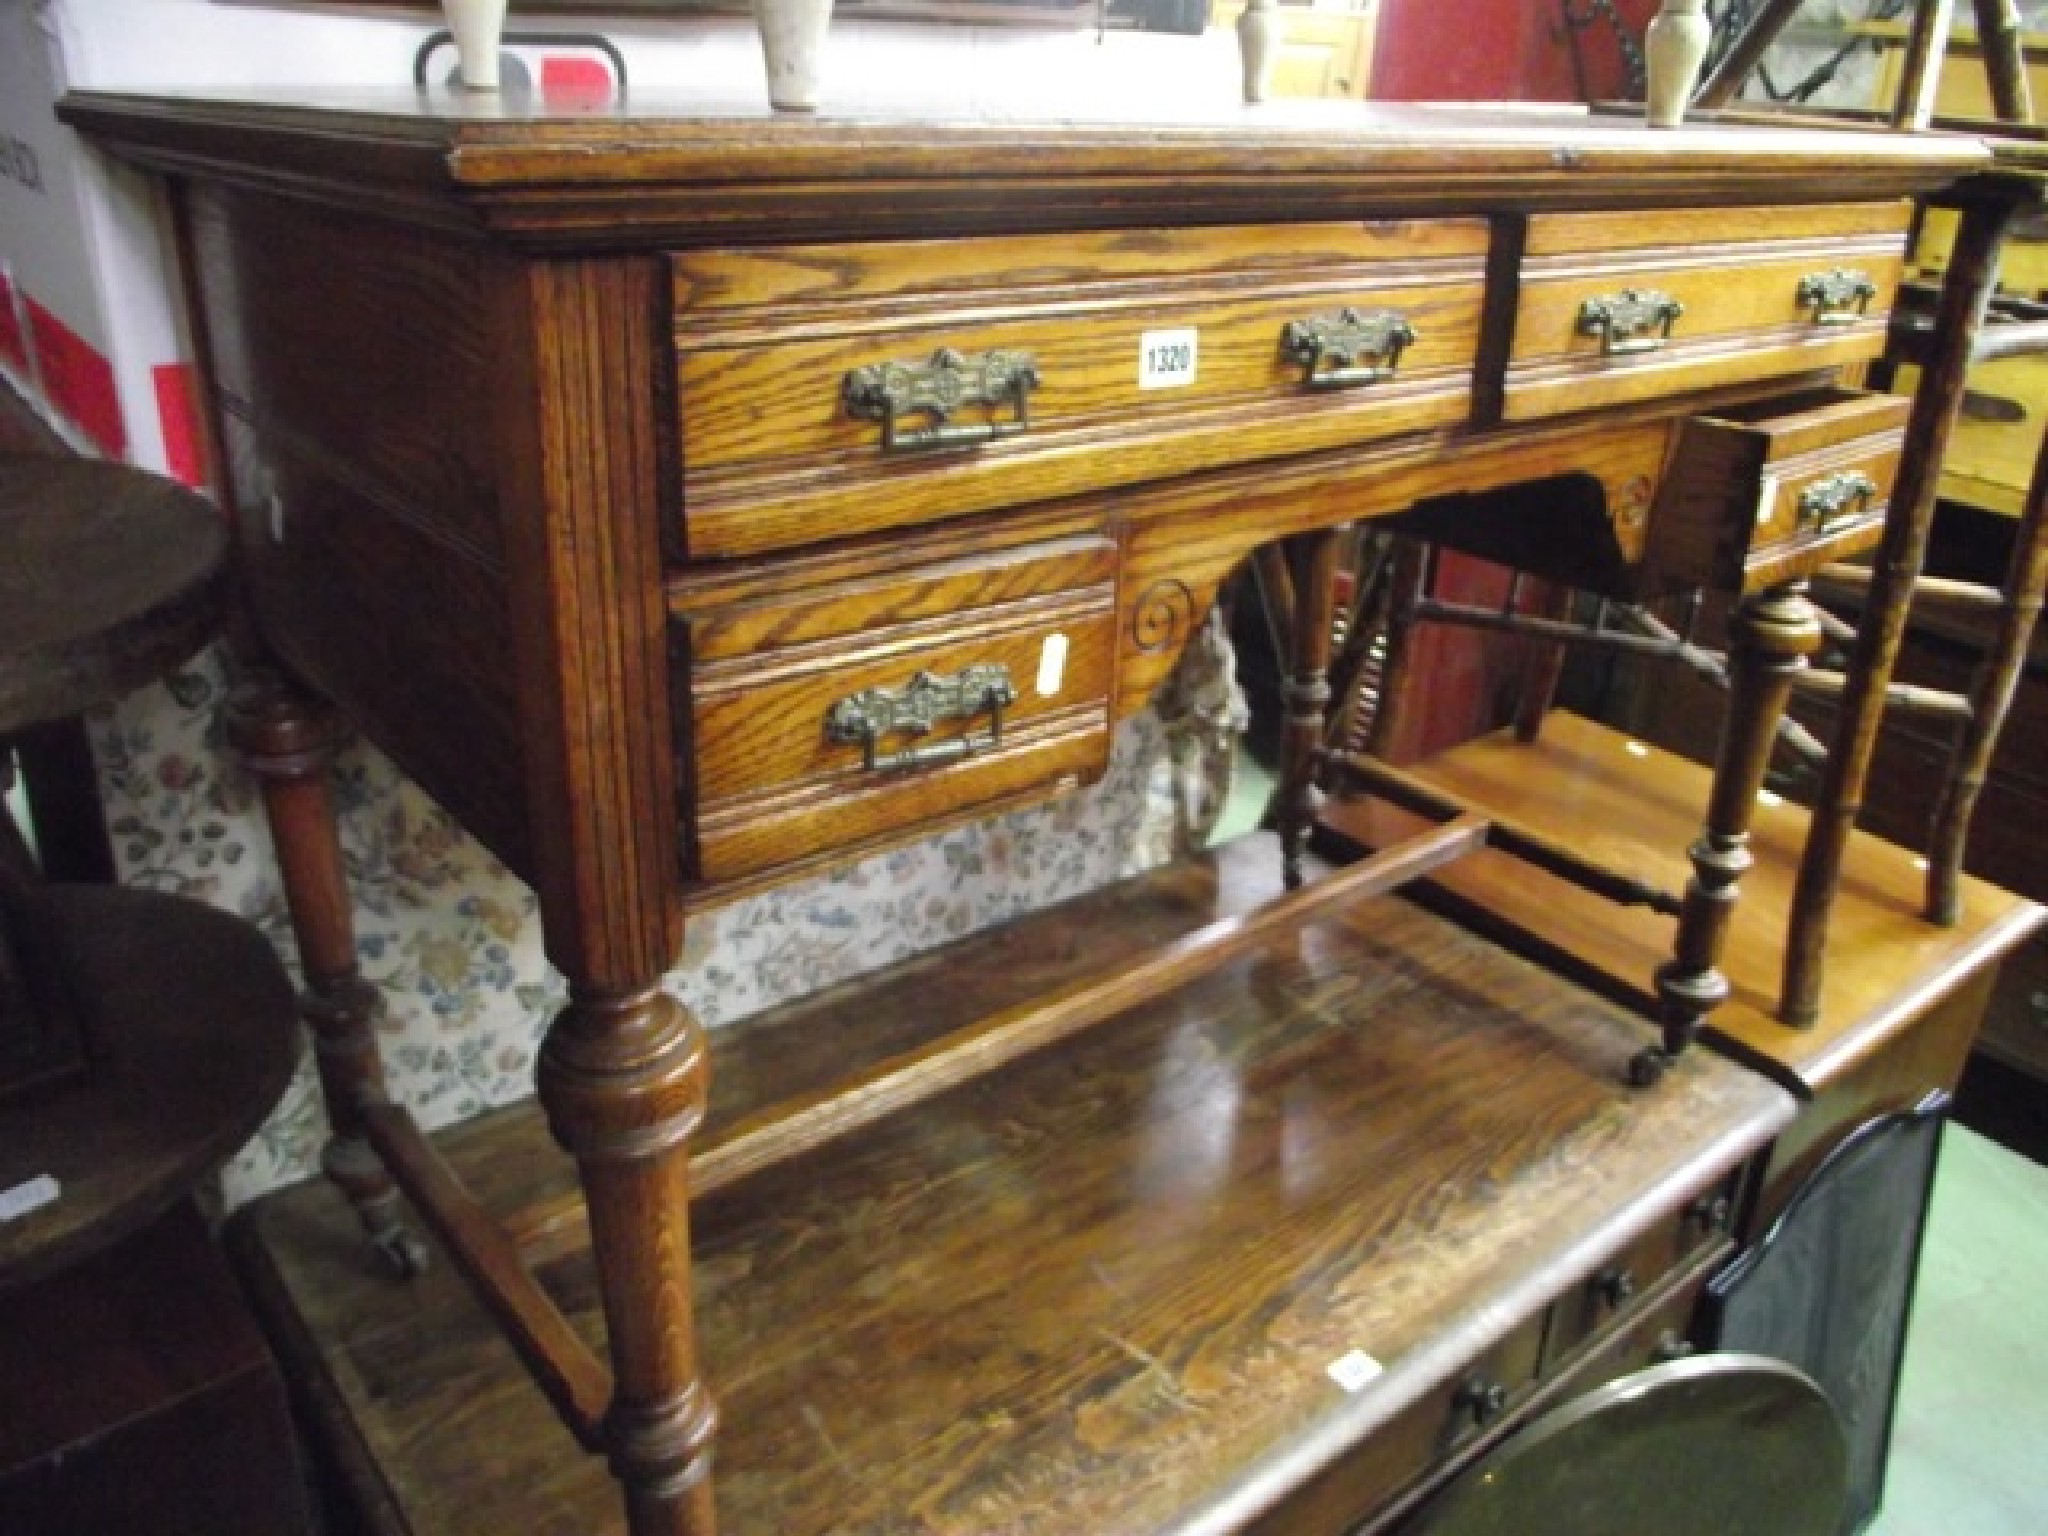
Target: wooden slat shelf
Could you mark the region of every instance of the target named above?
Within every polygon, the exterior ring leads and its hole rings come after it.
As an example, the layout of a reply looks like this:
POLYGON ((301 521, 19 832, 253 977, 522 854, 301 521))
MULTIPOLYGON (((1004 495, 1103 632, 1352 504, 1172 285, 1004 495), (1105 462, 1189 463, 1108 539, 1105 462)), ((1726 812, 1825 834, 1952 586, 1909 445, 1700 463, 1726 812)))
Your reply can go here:
MULTIPOLYGON (((1371 1443, 1375 1504, 1443 1456, 1445 1406, 1465 1366, 1494 1352, 1522 1397, 1541 1396, 1542 1359, 1579 1360, 1571 1340, 1543 1341, 1550 1304, 1735 1170, 1791 1118, 1791 1099, 1764 1079, 1698 1051, 1651 1092, 1627 1087, 1626 1063, 1652 1036, 1644 1023, 1396 896, 1309 909, 1147 1003, 700 1198, 694 1218, 701 1340, 723 1421, 718 1455, 721 1528, 732 1533, 1191 1531, 1339 1528, 1288 1523, 1289 1497, 1330 1497, 1331 1471, 1371 1443), (1326 1368, 1359 1349, 1385 1371, 1356 1394, 1335 1386, 1326 1368)), ((359 1251, 345 1202, 314 1184, 260 1201, 237 1220, 236 1247, 378 1531, 600 1531, 618 1528, 612 1482, 573 1442, 446 1262, 409 1284, 384 1279, 359 1251)), ((904 1048, 906 1022, 953 1028, 1077 982, 1246 909, 1278 889, 1278 856, 1264 839, 1134 880, 722 1032, 713 1041, 725 1124, 833 1061, 885 1059, 904 1048)), ((437 1136, 454 1170, 489 1202, 546 1205, 570 1179, 530 1105, 437 1136)), ((577 1325, 596 1336, 590 1256, 569 1227, 540 1276, 577 1325)))

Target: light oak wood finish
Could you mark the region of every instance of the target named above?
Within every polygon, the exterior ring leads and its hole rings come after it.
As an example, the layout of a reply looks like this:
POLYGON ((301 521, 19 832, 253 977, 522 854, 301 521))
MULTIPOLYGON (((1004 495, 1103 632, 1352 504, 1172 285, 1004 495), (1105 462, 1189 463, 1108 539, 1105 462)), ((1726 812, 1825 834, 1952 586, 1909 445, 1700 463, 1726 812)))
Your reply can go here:
MULTIPOLYGON (((1854 327, 1814 342, 1773 315, 1729 320, 1766 338, 1749 363, 1673 371, 1570 420, 1501 428, 1524 220, 1551 212, 1650 215, 1661 230, 1755 218, 1770 235, 1740 255, 1762 273, 1821 246, 1884 247, 1899 202, 1979 163, 1971 144, 1725 130, 1661 133, 1581 115, 1302 104, 1161 123, 780 119, 634 95, 633 116, 528 116, 504 103, 390 92, 305 104, 73 96, 66 117, 120 153, 171 178, 182 217, 258 621, 294 674, 334 700, 538 891, 549 956, 569 977, 570 1002, 541 1051, 540 1098, 585 1187, 614 1394, 603 1428, 635 1536, 709 1536, 713 1415, 693 1324, 688 1148, 708 1094, 702 1032, 656 985, 677 951, 685 906, 834 862, 1095 771, 1104 727, 1150 697, 1231 569, 1259 544, 1397 510, 1421 498, 1573 475, 1602 503, 1649 494, 1693 391, 1739 378, 1759 393, 1864 354, 1854 327), (826 705, 906 664, 1032 659, 1052 626, 1071 634, 1076 713, 1023 722, 1053 746, 929 768, 896 795, 845 790, 814 755, 826 705), (840 415, 847 368, 1008 344, 1042 351, 1031 430, 958 454, 882 459, 871 424, 840 415), (1280 358, 1282 328, 1302 306, 1414 305, 1417 339, 1392 379, 1322 391, 1280 358), (1206 333, 1192 393, 1138 390, 1138 340, 1163 323, 1206 333), (1067 568, 1073 539, 1115 545, 1114 577, 1067 568), (786 719, 744 707, 779 688, 786 719)), ((422 1150, 399 1157, 418 1192, 441 1187, 422 1150)), ((469 1266, 488 1291, 510 1257, 479 1254, 469 1266)), ((413 1134, 379 1109, 379 1139, 413 1134)))

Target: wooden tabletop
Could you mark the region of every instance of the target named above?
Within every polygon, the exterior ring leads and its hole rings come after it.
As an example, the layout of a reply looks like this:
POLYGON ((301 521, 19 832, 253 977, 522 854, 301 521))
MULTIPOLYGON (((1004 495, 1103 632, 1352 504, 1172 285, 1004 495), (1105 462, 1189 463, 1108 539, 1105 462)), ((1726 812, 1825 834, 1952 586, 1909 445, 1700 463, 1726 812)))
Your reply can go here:
POLYGON ((0 456, 0 735, 104 705, 188 658, 216 631, 224 611, 227 528, 209 502, 168 480, 118 464, 40 455, 0 456))
MULTIPOLYGON (((718 1496, 725 1530, 786 1536, 912 1531, 962 1536, 1234 1530, 1349 1452, 1784 1126, 1793 1106, 1783 1091, 1735 1065, 1695 1052, 1652 1094, 1626 1086, 1626 1062, 1650 1037, 1641 1022, 1399 898, 1378 898, 1306 923, 1203 978, 995 1073, 701 1198, 694 1216, 700 1334, 721 1412, 718 1496), (1364 1390, 1344 1391, 1325 1372, 1355 1350, 1385 1367, 1364 1390)), ((307 1185, 258 1202, 239 1223, 238 1244, 384 1530, 426 1533, 613 1530, 617 1498, 600 1464, 580 1453, 447 1266, 395 1287, 363 1263, 346 1206, 331 1190, 307 1185)), ((715 1147, 755 1093, 799 1092, 831 1045, 859 1058, 869 1032, 954 1026, 1241 906, 1250 869, 1277 889, 1277 851, 1263 838, 1224 857, 1155 873, 718 1034, 713 1082, 732 1082, 703 1138, 715 1147), (814 1062, 782 1073, 777 1045, 814 1062)), ((446 1132, 440 1142, 467 1182, 496 1200, 568 1178, 530 1105, 446 1132)), ((579 1321, 595 1319, 590 1252, 578 1244, 543 1266, 543 1278, 579 1321)))
POLYGON ((167 1209, 252 1135, 282 1094, 297 1057, 299 1036, 294 991, 267 940, 253 926, 228 913, 174 895, 119 887, 49 888, 37 927, 89 1046, 90 1062, 80 1078, 0 1104, 0 1190, 11 1191, 44 1176, 56 1182, 55 1200, 0 1224, 0 1293, 47 1275, 139 1228, 167 1209))
MULTIPOLYGON (((1805 809, 1771 798, 1759 805, 1751 836, 1755 865, 1743 876, 1724 961, 1734 992, 1706 1021, 1710 1039, 1809 1093, 1869 1059, 1930 1003, 2023 941, 2048 915, 2032 903, 1978 879, 1964 878, 1962 920, 1951 929, 1923 919, 1924 864, 1909 851, 1860 832, 1852 838, 1830 926, 1821 1018, 1812 1029, 1792 1029, 1775 1018, 1788 910, 1807 823, 1805 809)), ((1544 831, 1590 857, 1670 891, 1681 890, 1690 870, 1686 855, 1708 800, 1708 769, 1560 710, 1546 717, 1539 741, 1523 745, 1506 731, 1454 748, 1414 770, 1435 786, 1512 821, 1544 831)), ((1542 950, 1597 974, 1651 1006, 1651 977, 1670 955, 1671 922, 1642 908, 1623 908, 1490 849, 1443 872, 1434 882, 1461 904, 1527 936, 1542 950)), ((1322 817, 1332 831, 1371 847, 1413 833, 1415 820, 1379 801, 1330 803, 1322 817)))

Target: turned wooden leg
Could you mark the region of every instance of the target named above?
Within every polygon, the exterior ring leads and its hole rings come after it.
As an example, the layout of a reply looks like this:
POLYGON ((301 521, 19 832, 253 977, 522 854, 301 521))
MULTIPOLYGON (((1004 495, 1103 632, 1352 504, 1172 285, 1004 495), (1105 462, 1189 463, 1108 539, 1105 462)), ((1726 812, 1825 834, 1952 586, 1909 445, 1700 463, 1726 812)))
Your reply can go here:
POLYGON ((1704 1016, 1726 999, 1731 987, 1719 965, 1741 878, 1753 862, 1747 843, 1758 797, 1794 676, 1820 644, 1820 627, 1801 581, 1745 597, 1731 619, 1728 710, 1717 755, 1705 829, 1689 852, 1694 872, 1684 895, 1672 959, 1657 972, 1656 983, 1664 1039, 1661 1050, 1645 1051, 1631 1066, 1638 1083, 1654 1082, 1665 1066, 1691 1043, 1704 1016))
POLYGON ((333 756, 347 735, 336 717, 275 677, 264 676, 239 686, 226 707, 228 738, 259 783, 275 847, 304 980, 300 1009, 313 1037, 319 1083, 332 1134, 323 1152, 323 1169, 353 1204, 376 1249, 399 1274, 416 1274, 426 1266, 426 1248, 400 1221, 398 1192, 367 1140, 361 1106, 386 1094, 374 1029, 382 1001, 358 969, 354 928, 329 779, 333 756))
POLYGON ((1873 558, 1864 611, 1845 672, 1847 684, 1837 706, 1837 721, 1822 772, 1796 883, 1780 993, 1779 1017, 1795 1027, 1810 1027, 1818 1019, 1827 925, 1880 729, 1887 690, 1906 627, 1913 585, 1920 575, 1936 502, 1939 474, 1961 407, 1968 370, 1996 277, 1998 254, 2016 207, 2005 200, 1972 200, 1963 208, 1942 289, 1933 335, 1933 354, 1923 361, 1881 542, 1873 558))
POLYGON ((693 1319, 689 1226, 688 1138, 701 1120, 709 1078, 703 1034, 692 1014, 657 987, 612 994, 572 984, 572 1001, 551 1027, 537 1070, 540 1096, 556 1139, 577 1162, 587 1202, 616 1387, 605 1431, 611 1465, 623 1488, 631 1536, 711 1536, 716 1527, 709 1467, 717 1414, 699 1374, 693 1319))
POLYGON ((1328 673, 1333 641, 1335 576, 1345 532, 1340 528, 1296 536, 1283 542, 1294 596, 1287 674, 1283 683, 1284 721, 1275 816, 1282 846, 1284 883, 1291 890, 1303 883, 1302 858, 1322 797, 1317 781, 1328 706, 1331 698, 1328 673))

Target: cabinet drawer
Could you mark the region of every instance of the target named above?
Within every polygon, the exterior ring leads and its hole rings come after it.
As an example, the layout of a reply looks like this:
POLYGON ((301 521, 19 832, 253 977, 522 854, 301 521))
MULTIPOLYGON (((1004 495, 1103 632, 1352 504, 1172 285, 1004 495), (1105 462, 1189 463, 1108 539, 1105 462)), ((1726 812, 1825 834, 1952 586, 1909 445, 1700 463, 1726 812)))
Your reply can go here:
POLYGON ((1105 537, 1079 536, 712 610, 678 614, 689 660, 684 751, 691 787, 692 872, 703 881, 737 880, 978 808, 990 809, 1098 776, 1106 765, 1113 677, 1116 545, 1105 537))
POLYGON ((1648 1308, 1662 1310, 1659 1300, 1682 1271, 1699 1265, 1708 1253, 1729 1248, 1728 1235, 1740 1174, 1730 1176, 1709 1192, 1654 1225, 1585 1282, 1561 1298, 1554 1307, 1542 1365, 1546 1376, 1565 1367, 1595 1337, 1621 1323, 1635 1332, 1634 1317, 1648 1308))
POLYGON ((974 513, 996 507, 1460 422, 1468 416, 1488 237, 1486 221, 1471 219, 1002 238, 683 253, 671 258, 683 476, 682 545, 693 558, 742 554, 974 513))
POLYGON ((1888 202, 1789 209, 1696 209, 1652 215, 1597 213, 1538 215, 1530 220, 1522 265, 1520 297, 1505 386, 1505 416, 1521 420, 1867 360, 1883 350, 1887 316, 1901 271, 1909 207, 1888 202))
POLYGON ((1645 557, 1655 577, 1738 592, 1788 579, 1870 547, 1878 540, 1897 471, 1910 402, 1904 397, 1840 389, 1798 392, 1686 419, 1678 425, 1671 461, 1651 511, 1645 557))

